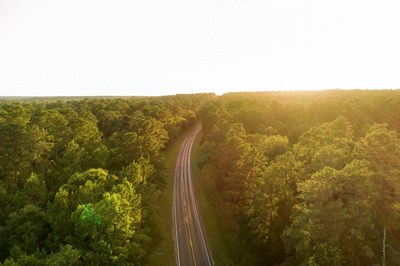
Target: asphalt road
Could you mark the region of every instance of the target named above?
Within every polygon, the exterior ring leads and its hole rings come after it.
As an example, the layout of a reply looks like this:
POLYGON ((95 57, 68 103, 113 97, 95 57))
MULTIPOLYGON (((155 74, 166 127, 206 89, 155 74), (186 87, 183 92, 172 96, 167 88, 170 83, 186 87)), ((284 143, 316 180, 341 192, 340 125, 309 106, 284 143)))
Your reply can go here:
POLYGON ((200 266, 207 265, 213 265, 212 258, 204 236, 203 229, 199 215, 192 181, 191 168, 191 152, 194 140, 201 129, 200 125, 188 135, 184 141, 180 149, 176 164, 174 182, 174 203, 173 207, 174 221, 174 231, 176 246, 177 265, 187 266, 194 265, 200 266))

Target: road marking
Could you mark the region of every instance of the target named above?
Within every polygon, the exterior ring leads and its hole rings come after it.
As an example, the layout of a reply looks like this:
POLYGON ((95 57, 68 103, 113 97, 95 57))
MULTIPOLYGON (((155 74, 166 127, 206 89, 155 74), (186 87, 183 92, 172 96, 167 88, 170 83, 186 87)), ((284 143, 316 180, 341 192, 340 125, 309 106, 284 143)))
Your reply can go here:
MULTIPOLYGON (((209 265, 213 265, 212 259, 207 248, 204 237, 204 232, 203 227, 199 218, 197 202, 194 193, 191 174, 191 153, 193 144, 197 135, 202 127, 198 127, 189 134, 184 140, 179 152, 175 169, 174 182, 174 215, 176 243, 177 257, 178 266, 181 266, 181 255, 185 257, 179 249, 183 243, 179 241, 179 236, 180 234, 184 241, 188 239, 194 265, 197 266, 194 244, 202 243, 196 248, 203 246, 208 264, 209 265), (184 221, 180 221, 179 222, 179 226, 183 223, 183 227, 187 229, 187 236, 182 235, 183 232, 178 234, 178 213, 178 212, 184 211, 184 221), (196 243, 193 242, 192 233, 192 228, 196 234, 198 229, 201 239, 196 239, 196 243)), ((196 255, 202 256, 202 252, 196 255)))

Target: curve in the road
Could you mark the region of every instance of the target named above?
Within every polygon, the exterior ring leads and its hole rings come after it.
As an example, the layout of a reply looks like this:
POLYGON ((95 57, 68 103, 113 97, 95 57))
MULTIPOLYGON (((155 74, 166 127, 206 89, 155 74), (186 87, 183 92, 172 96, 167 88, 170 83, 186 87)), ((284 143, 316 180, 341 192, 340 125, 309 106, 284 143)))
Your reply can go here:
POLYGON ((195 265, 193 266, 213 265, 213 261, 205 238, 201 221, 198 211, 196 199, 192 181, 191 168, 191 153, 194 140, 201 129, 201 125, 195 129, 187 136, 182 145, 179 152, 176 164, 174 180, 174 202, 173 206, 174 222, 174 233, 176 244, 176 248, 177 262, 178 266, 183 265, 195 265))

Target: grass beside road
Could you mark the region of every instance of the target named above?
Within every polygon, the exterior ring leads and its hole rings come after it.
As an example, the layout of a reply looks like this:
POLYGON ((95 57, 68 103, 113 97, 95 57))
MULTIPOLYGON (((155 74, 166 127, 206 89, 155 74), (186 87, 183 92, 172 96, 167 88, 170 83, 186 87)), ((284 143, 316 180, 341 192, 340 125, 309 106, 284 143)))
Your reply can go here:
POLYGON ((238 244, 236 231, 238 226, 234 219, 232 218, 215 188, 215 183, 211 176, 211 169, 207 166, 199 170, 198 163, 200 156, 200 147, 199 143, 202 136, 201 131, 195 141, 192 152, 192 172, 194 180, 195 190, 198 206, 207 241, 210 248, 215 265, 236 265, 240 264, 239 254, 241 254, 238 244))

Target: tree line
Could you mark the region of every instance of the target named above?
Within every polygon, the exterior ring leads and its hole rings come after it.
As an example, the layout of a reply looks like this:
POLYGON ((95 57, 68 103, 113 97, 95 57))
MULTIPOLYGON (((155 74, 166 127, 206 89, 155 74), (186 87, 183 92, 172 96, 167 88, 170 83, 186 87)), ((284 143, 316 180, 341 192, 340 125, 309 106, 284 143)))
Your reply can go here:
POLYGON ((166 175, 164 168, 162 151, 186 129, 196 122, 197 112, 202 105, 214 98, 214 94, 196 94, 146 98, 139 98, 46 100, 1 100, 0 108, 0 265, 141 265, 163 237, 160 230, 161 221, 158 216, 158 198, 164 186, 166 175))
POLYGON ((237 238, 242 248, 241 265, 368 265, 377 264, 398 265, 400 260, 400 140, 399 133, 400 91, 346 91, 334 90, 315 92, 230 93, 206 104, 200 112, 204 133, 202 141, 200 166, 211 168, 216 187, 233 216, 240 225, 237 231, 237 238))

